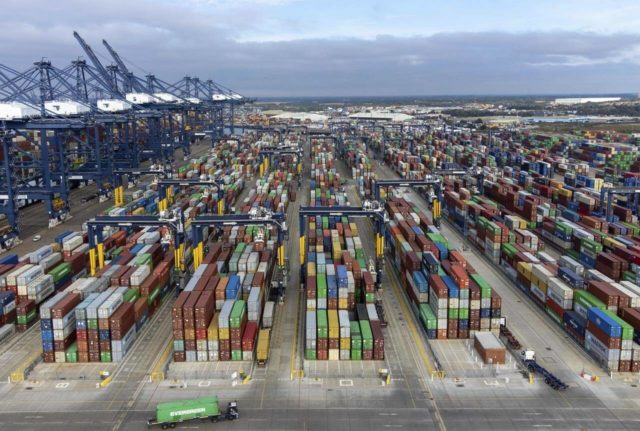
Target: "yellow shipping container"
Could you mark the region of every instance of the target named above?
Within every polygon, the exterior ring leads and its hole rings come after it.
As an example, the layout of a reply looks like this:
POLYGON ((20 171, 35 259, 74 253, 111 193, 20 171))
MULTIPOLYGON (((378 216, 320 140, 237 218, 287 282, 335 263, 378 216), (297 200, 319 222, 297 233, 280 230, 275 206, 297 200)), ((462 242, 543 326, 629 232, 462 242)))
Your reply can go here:
POLYGON ((223 340, 230 339, 230 332, 229 328, 220 328, 218 329, 219 339, 223 340))
POLYGON ((207 330, 207 338, 212 341, 218 339, 218 316, 216 315, 215 314, 207 330))
POLYGON ((626 245, 610 237, 606 237, 603 241, 603 245, 606 247, 613 248, 619 247, 620 248, 626 248, 626 245))
POLYGON ((346 298, 339 298, 338 301, 338 307, 340 310, 344 310, 348 309, 348 299, 346 298))
POLYGON ((351 347, 351 341, 349 337, 345 337, 340 339, 340 349, 343 350, 349 350, 351 347))
POLYGON ((354 237, 356 236, 360 236, 358 234, 358 231, 357 224, 353 222, 352 221, 349 225, 351 230, 354 237))
POLYGON ((538 287, 541 291, 545 293, 546 296, 548 288, 548 287, 547 283, 541 280, 539 280, 538 287))
POLYGON ((569 198, 572 196, 572 192, 571 190, 563 189, 558 189, 558 194, 569 198))
POLYGON ((540 281, 532 272, 530 278, 531 284, 535 285, 535 286, 539 287, 540 283, 540 281))
POLYGON ((517 271, 524 276, 527 280, 531 280, 532 265, 533 264, 521 261, 517 263, 517 271))
POLYGON ((138 208, 133 211, 132 210, 132 215, 144 215, 145 212, 144 207, 139 207, 141 208, 138 208))
POLYGON ((270 329, 262 329, 259 331, 256 352, 256 357, 257 361, 262 362, 266 362, 268 358, 269 349, 270 329))
POLYGON ((329 329, 328 327, 329 334, 328 332, 329 339, 339 339, 340 335, 340 330, 338 314, 337 310, 327 310, 328 318, 328 323, 329 329))
POLYGON ((316 277, 316 263, 314 262, 308 262, 306 267, 307 275, 316 277))
POLYGON ((549 183, 551 188, 556 189, 560 189, 563 187, 563 183, 560 181, 554 180, 550 180, 550 182, 549 183))

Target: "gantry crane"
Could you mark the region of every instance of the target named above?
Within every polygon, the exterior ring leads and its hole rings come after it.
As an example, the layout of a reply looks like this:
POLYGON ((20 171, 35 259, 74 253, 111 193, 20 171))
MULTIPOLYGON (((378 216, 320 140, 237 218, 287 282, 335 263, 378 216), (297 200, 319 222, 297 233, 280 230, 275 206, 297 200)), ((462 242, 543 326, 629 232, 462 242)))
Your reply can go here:
POLYGON ((150 227, 167 227, 171 233, 168 238, 162 238, 163 244, 173 243, 175 248, 174 253, 174 267, 182 276, 186 276, 187 262, 185 262, 186 232, 185 226, 190 225, 194 270, 204 261, 204 229, 208 227, 221 228, 227 226, 274 226, 277 232, 276 243, 278 268, 285 272, 286 280, 286 269, 284 241, 288 232, 284 213, 273 213, 263 208, 253 208, 249 214, 227 215, 201 215, 186 221, 183 212, 178 208, 162 211, 156 216, 97 216, 87 222, 89 245, 90 269, 92 276, 105 265, 103 237, 103 227, 127 228, 150 227))
POLYGON ((600 194, 600 210, 606 215, 606 219, 609 223, 613 221, 613 199, 614 195, 634 195, 633 208, 632 208, 638 215, 640 208, 639 206, 640 202, 640 186, 626 186, 624 187, 602 187, 600 194))
POLYGON ((302 167, 303 148, 296 145, 282 146, 274 146, 262 147, 259 152, 260 168, 260 176, 262 176, 268 171, 269 167, 273 162, 273 156, 290 155, 297 157, 297 172, 300 174, 302 167))
POLYGON ((211 192, 216 193, 218 204, 217 211, 219 215, 223 215, 225 213, 224 192, 224 184, 220 181, 216 180, 188 179, 162 179, 157 181, 159 194, 159 210, 161 211, 167 209, 169 201, 173 196, 174 187, 196 187, 200 186, 204 187, 208 187, 211 192))

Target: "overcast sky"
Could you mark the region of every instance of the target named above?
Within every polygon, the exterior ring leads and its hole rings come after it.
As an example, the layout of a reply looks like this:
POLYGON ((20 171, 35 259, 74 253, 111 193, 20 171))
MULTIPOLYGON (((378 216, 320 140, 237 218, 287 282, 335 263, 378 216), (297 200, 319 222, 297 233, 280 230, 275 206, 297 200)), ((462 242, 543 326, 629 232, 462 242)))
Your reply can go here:
POLYGON ((131 66, 131 70, 141 76, 150 71, 171 83, 186 75, 215 80, 247 96, 320 96, 603 93, 640 92, 640 1, 636 0, 395 0, 379 1, 357 0, 43 0, 2 0, 0 63, 23 70, 44 56, 61 68, 84 53, 71 34, 76 29, 99 54, 105 64, 111 64, 101 42, 104 37, 131 66))

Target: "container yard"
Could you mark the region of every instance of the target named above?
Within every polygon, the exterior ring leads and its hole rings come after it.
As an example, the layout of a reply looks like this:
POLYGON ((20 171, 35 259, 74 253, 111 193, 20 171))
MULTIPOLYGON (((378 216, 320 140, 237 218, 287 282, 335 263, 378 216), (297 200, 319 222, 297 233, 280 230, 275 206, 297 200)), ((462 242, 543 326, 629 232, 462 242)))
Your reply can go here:
MULTIPOLYGON (((457 382, 519 382, 521 397, 536 389, 570 396, 576 387, 606 384, 582 376, 631 376, 638 371, 638 311, 633 223, 635 215, 614 207, 608 220, 594 192, 580 192, 556 173, 549 191, 539 187, 542 167, 515 170, 513 160, 505 167, 469 150, 486 150, 483 138, 471 137, 463 155, 451 154, 451 137, 431 138, 431 144, 414 144, 412 149, 386 144, 384 164, 379 160, 383 145, 367 147, 356 139, 339 141, 330 134, 315 136, 293 128, 284 134, 246 132, 238 138, 223 140, 186 161, 176 161, 172 178, 146 175, 131 183, 119 202, 107 202, 76 229, 65 229, 48 244, 1 256, 4 345, 24 348, 23 360, 7 375, 12 385, 22 385, 21 378, 58 382, 89 382, 101 391, 152 386, 162 393, 178 383, 194 399, 202 385, 241 399, 254 392, 268 400, 267 382, 275 378, 302 387, 332 380, 341 388, 371 387, 371 395, 384 397, 394 387, 409 401, 412 390, 425 384, 435 401, 457 382), (488 166, 467 166, 466 161, 484 159, 488 166), (400 389, 398 385, 417 376, 427 383, 413 382, 400 389), (550 343, 557 361, 544 354, 550 343)), ((581 163, 580 176, 591 172, 581 163)), ((623 385, 617 377, 606 385, 623 385)))
MULTIPOLYGON (((503 126, 494 118, 463 119, 451 100, 436 108, 419 102, 378 107, 376 102, 308 103, 255 101, 212 81, 187 76, 172 85, 150 74, 143 79, 103 40, 111 66, 76 32, 74 38, 87 57, 62 70, 44 59, 23 72, 2 66, 0 177, 5 187, 0 194, 0 422, 10 429, 131 429, 200 427, 206 419, 221 429, 467 429, 636 429, 640 348, 640 157, 638 136, 625 132, 581 130, 549 134, 523 120, 503 126)), ((485 111, 484 104, 460 100, 461 110, 485 111)))

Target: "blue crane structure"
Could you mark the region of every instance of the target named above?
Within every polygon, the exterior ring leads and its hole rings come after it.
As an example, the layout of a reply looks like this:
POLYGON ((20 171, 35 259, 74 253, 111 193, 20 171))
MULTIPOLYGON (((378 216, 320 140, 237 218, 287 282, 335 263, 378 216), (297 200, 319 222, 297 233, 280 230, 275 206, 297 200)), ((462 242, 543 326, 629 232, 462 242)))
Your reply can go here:
POLYGON ((283 145, 279 146, 262 146, 259 152, 260 176, 267 172, 270 165, 273 164, 273 158, 285 155, 294 155, 297 159, 297 173, 300 174, 302 167, 303 148, 297 145, 283 145))
POLYGON ((428 197, 427 201, 431 204, 434 224, 439 225, 444 201, 442 186, 442 177, 451 176, 463 176, 474 172, 460 169, 436 169, 422 179, 408 180, 399 179, 385 180, 375 180, 373 184, 373 199, 380 202, 380 189, 383 187, 428 187, 433 189, 433 193, 428 197))
POLYGON ((209 187, 211 192, 215 192, 217 197, 218 203, 217 213, 222 216, 225 212, 224 191, 224 185, 221 181, 213 180, 215 181, 198 179, 172 179, 166 178, 157 180, 159 196, 159 209, 162 210, 167 208, 168 204, 168 199, 172 199, 174 187, 187 187, 200 186, 209 187))
POLYGON ((613 222, 613 197, 616 195, 625 195, 634 197, 632 204, 628 207, 633 210, 636 214, 640 214, 640 186, 621 186, 619 187, 602 187, 600 193, 600 211, 604 213, 608 222, 613 222))
POLYGON ((263 208, 252 208, 251 212, 244 214, 214 215, 203 215, 195 217, 191 220, 192 234, 192 242, 198 261, 202 262, 204 246, 204 228, 211 226, 222 228, 228 226, 272 226, 276 228, 276 245, 278 266, 284 268, 286 254, 284 248, 284 242, 288 236, 288 228, 286 222, 286 216, 282 213, 274 213, 263 208))
POLYGON ((284 240, 287 234, 285 215, 281 213, 272 213, 261 208, 255 208, 248 214, 226 215, 201 215, 186 221, 180 208, 163 211, 157 216, 136 215, 126 216, 97 216, 87 222, 91 275, 105 266, 103 227, 129 228, 150 227, 166 227, 172 232, 171 240, 163 239, 164 244, 174 242, 174 266, 176 270, 184 274, 188 268, 185 258, 186 245, 189 239, 193 252, 193 265, 194 271, 204 260, 204 243, 206 239, 204 231, 207 227, 222 228, 228 226, 275 226, 277 233, 276 242, 278 267, 284 270, 285 262, 284 240), (186 223, 191 225, 191 238, 186 236, 186 223))
MULTIPOLYGON (((96 126, 96 119, 91 117, 91 107, 82 101, 76 92, 77 87, 67 80, 70 70, 59 70, 43 59, 24 72, 18 72, 6 66, 0 66, 0 104, 9 111, 4 113, 1 126, 3 158, 2 169, 0 173, 0 211, 7 217, 8 225, 3 232, 5 247, 19 235, 18 207, 36 201, 43 201, 48 212, 50 227, 65 219, 69 213, 69 194, 70 158, 93 153, 94 162, 104 155, 98 142, 95 147, 88 140, 96 126)), ((79 179, 97 179, 86 173, 75 177, 79 179)), ((103 164, 98 165, 93 173, 100 177, 103 164)))
MULTIPOLYGON (((187 127, 190 118, 207 118, 213 108, 220 110, 231 103, 242 104, 249 100, 208 80, 204 85, 198 78, 189 78, 189 93, 197 88, 204 97, 187 97, 177 84, 168 84, 151 76, 142 80, 129 71, 119 55, 105 42, 107 48, 117 64, 104 67, 87 43, 74 31, 74 36, 84 50, 92 65, 79 58, 63 69, 55 68, 46 58, 22 72, 0 64, 0 135, 2 150, 0 165, 0 213, 6 216, 6 226, 0 227, 0 247, 13 246, 20 233, 19 207, 38 201, 44 202, 51 226, 63 221, 70 214, 69 201, 70 190, 77 185, 95 182, 101 199, 106 199, 114 185, 122 181, 122 170, 138 170, 142 162, 149 160, 161 166, 173 160, 175 149, 182 148, 186 154, 197 127, 187 127), (224 94, 219 100, 215 100, 215 94, 224 94), (201 91, 204 87, 210 88, 206 94, 201 91), (177 97, 172 91, 181 93, 177 97)), ((221 113, 211 123, 221 122, 214 129, 224 131, 221 113)))
POLYGON ((373 219, 376 237, 376 284, 380 288, 382 278, 384 254, 384 241, 388 217, 382 205, 376 201, 365 201, 362 207, 343 206, 325 207, 300 207, 299 213, 299 236, 300 278, 302 284, 305 280, 305 265, 306 251, 305 244, 306 222, 306 217, 320 217, 324 216, 335 217, 341 217, 345 216, 359 218, 363 217, 373 219))

